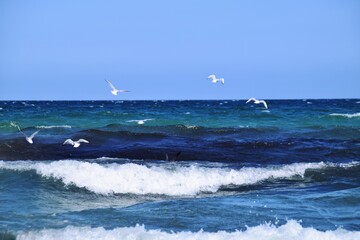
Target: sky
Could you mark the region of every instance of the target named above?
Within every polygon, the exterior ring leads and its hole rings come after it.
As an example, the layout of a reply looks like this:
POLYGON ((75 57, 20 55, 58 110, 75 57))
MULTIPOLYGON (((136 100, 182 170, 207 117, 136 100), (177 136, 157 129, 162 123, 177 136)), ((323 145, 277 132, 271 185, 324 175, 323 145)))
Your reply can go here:
POLYGON ((360 0, 304 0, 300 1, 284 0, 240 0, 204 1, 198 0, 156 1, 93 1, 1 0, 0 5, 0 100, 118 100, 183 99, 246 99, 252 97, 264 99, 343 98, 360 98, 360 0), (130 90, 131 92, 113 96, 104 78, 111 80, 117 88, 130 90), (207 77, 212 74, 225 78, 225 85, 213 84, 207 77))

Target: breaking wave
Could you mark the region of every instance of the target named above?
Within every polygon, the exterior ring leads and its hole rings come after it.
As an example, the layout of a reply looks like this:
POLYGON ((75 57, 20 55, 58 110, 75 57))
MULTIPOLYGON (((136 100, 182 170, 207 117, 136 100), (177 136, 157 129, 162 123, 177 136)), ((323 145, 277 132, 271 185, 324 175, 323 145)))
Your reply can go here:
MULTIPOLYGON (((105 195, 112 194, 133 194, 140 195, 153 194, 173 196, 182 196, 180 195, 193 196, 202 193, 215 193, 223 188, 227 186, 232 187, 256 184, 263 181, 275 179, 290 179, 296 177, 304 177, 305 171, 330 167, 334 164, 320 162, 318 163, 297 163, 279 166, 259 167, 244 167, 239 169, 211 167, 205 167, 194 164, 185 166, 170 164, 162 164, 149 166, 131 163, 120 164, 116 163, 109 163, 101 164, 92 162, 88 162, 68 160, 45 162, 31 162, 27 161, 9 162, 0 161, 0 169, 20 171, 33 171, 45 178, 60 180, 66 185, 73 185, 80 188, 84 188, 92 192, 105 195)), ((336 165, 338 167, 346 169, 347 165, 336 165)), ((358 162, 352 164, 358 165, 358 162)))
POLYGON ((37 231, 32 231, 25 233, 20 233, 16 238, 20 240, 29 239, 43 240, 48 239, 119 239, 142 239, 147 240, 162 239, 173 240, 171 239, 194 240, 220 240, 224 239, 229 240, 246 240, 257 239, 278 240, 282 239, 303 240, 312 240, 316 239, 329 240, 351 240, 360 239, 360 231, 349 231, 339 228, 333 231, 320 231, 314 228, 301 226, 301 224, 294 220, 289 220, 286 224, 277 227, 271 224, 263 224, 253 227, 249 227, 244 231, 240 231, 228 232, 224 231, 212 232, 205 232, 202 230, 195 232, 186 231, 180 232, 166 232, 159 230, 148 230, 142 225, 137 225, 134 227, 127 227, 111 229, 108 230, 101 227, 96 228, 86 227, 79 227, 69 226, 63 229, 48 229, 37 231))
POLYGON ((347 114, 335 113, 331 113, 330 116, 344 117, 349 118, 360 117, 360 113, 347 114))

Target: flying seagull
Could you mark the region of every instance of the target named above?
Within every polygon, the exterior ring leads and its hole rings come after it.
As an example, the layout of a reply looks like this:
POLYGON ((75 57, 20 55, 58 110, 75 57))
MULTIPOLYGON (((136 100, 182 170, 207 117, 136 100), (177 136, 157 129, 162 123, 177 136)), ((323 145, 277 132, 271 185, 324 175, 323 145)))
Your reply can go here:
POLYGON ((90 142, 84 139, 80 139, 76 141, 71 140, 73 139, 68 139, 64 141, 63 145, 68 144, 73 145, 74 148, 78 148, 80 145, 80 143, 88 143, 90 142))
POLYGON ((224 78, 216 78, 216 76, 214 75, 210 75, 208 78, 212 79, 213 84, 214 83, 221 82, 223 85, 224 83, 224 78))
POLYGON ((259 100, 254 98, 250 98, 246 103, 249 103, 250 101, 254 101, 255 104, 263 104, 266 109, 268 109, 267 103, 263 100, 259 100))
POLYGON ((27 142, 31 144, 33 144, 33 139, 35 136, 40 130, 39 130, 35 132, 31 135, 28 137, 21 129, 18 125, 12 122, 10 122, 10 125, 14 127, 18 128, 19 131, 24 135, 27 142))
POLYGON ((112 90, 111 91, 112 94, 115 95, 116 95, 120 92, 131 92, 127 90, 120 90, 115 88, 114 85, 108 80, 106 79, 104 80, 108 83, 112 90))
POLYGON ((35 132, 31 135, 28 137, 25 133, 20 130, 22 132, 26 139, 26 141, 30 143, 31 144, 33 144, 33 139, 35 136, 40 130, 39 130, 35 132))

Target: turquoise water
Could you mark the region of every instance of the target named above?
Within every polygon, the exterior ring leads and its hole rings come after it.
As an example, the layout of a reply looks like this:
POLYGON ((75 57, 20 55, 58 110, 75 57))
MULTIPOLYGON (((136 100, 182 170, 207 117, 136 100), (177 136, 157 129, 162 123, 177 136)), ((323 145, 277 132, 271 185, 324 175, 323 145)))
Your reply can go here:
POLYGON ((328 239, 360 239, 360 231, 360 99, 341 100, 268 100, 269 110, 257 105, 245 104, 244 100, 200 101, 103 101, 57 102, 0 102, 0 231, 3 237, 25 239, 92 239, 96 238, 137 239, 254 239, 328 239), (76 139, 83 138, 89 141, 78 148, 62 144, 67 138, 76 139), (32 145, 26 141, 24 135, 29 136, 39 129, 32 145), (17 124, 24 133, 18 131, 17 124))

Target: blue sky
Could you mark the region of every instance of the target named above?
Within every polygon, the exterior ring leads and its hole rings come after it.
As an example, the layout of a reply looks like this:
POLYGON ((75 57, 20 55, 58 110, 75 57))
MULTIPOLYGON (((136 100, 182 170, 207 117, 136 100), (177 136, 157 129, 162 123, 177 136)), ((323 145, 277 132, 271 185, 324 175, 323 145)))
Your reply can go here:
POLYGON ((243 99, 254 97, 266 99, 283 98, 360 98, 360 1, 340 0, 269 1, 263 0, 185 1, 36 1, 2 0, 0 4, 0 100, 41 100, 182 99, 243 99), (111 95, 104 78, 110 79, 119 88, 132 90, 132 92, 115 96, 111 95), (211 74, 225 78, 225 85, 213 84, 205 78, 211 74))

